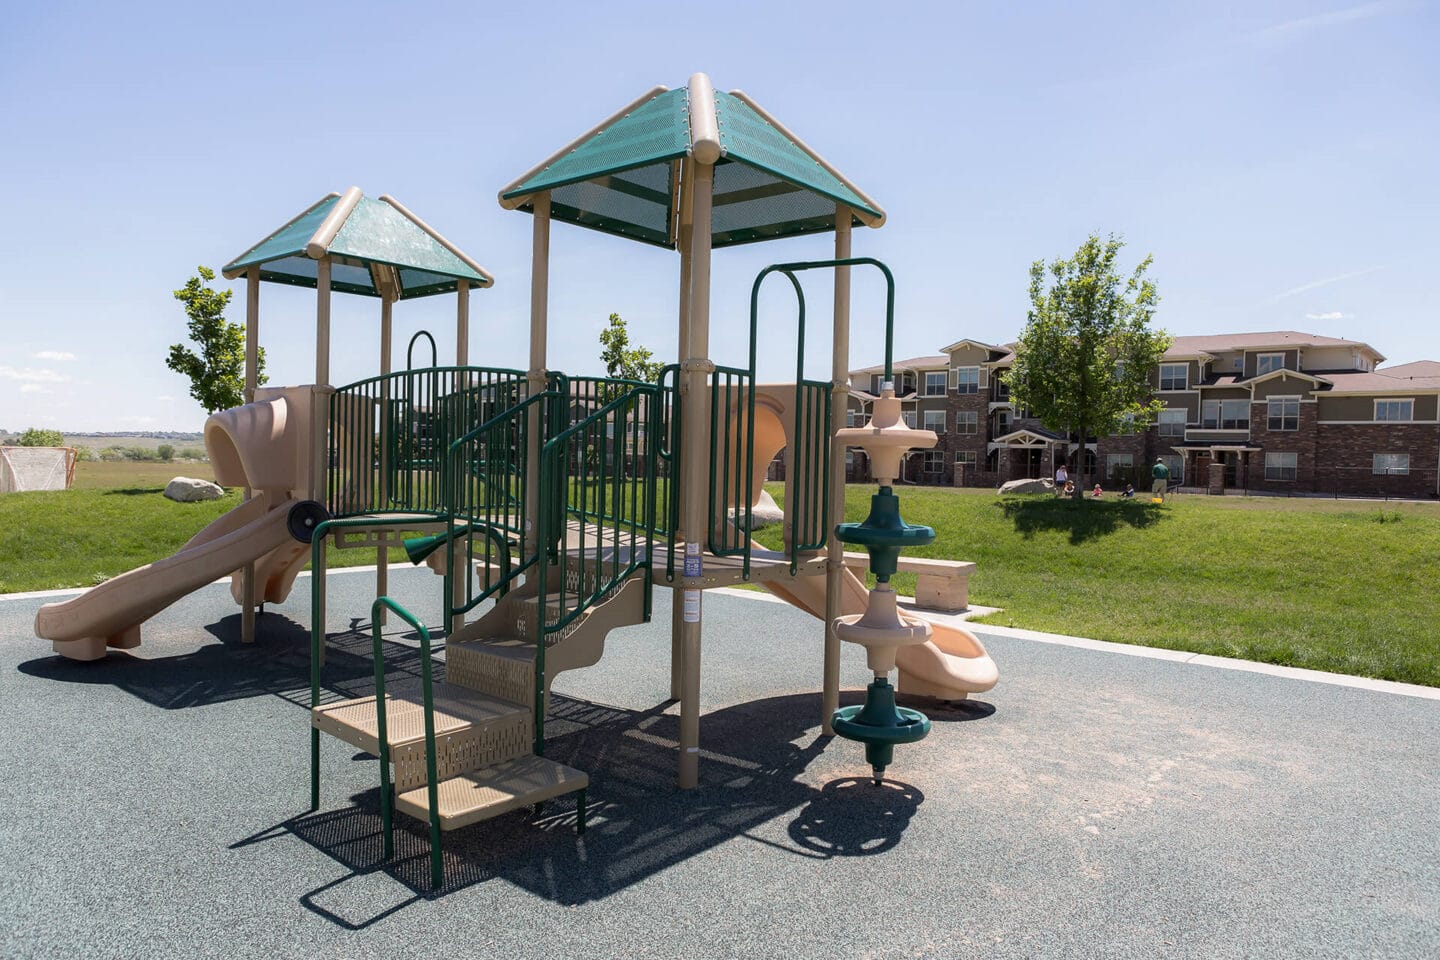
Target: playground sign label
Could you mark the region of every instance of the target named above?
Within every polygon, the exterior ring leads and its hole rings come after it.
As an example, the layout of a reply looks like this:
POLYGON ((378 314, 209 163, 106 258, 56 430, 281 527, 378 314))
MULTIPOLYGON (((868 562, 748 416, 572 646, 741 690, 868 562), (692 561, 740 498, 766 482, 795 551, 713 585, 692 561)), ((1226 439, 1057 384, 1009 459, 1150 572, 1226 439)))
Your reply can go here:
POLYGON ((700 623, 701 591, 696 589, 685 589, 683 593, 683 623, 700 623))
POLYGON ((683 577, 697 577, 703 575, 703 563, 700 551, 700 543, 687 543, 683 569, 683 577))

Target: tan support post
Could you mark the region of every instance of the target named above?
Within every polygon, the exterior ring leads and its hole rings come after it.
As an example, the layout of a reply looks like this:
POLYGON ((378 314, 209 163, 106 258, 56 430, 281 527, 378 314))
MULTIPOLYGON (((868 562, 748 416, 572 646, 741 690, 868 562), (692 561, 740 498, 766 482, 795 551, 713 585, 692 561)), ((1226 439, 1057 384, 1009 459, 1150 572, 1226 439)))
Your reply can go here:
MULTIPOLYGON (((687 158, 681 164, 681 183, 679 221, 677 233, 677 245, 680 255, 680 284, 678 317, 677 360, 683 360, 690 355, 690 322, 691 284, 693 260, 693 183, 695 162, 687 158)), ((683 607, 681 589, 672 589, 672 604, 671 688, 670 693, 671 700, 679 700, 681 695, 683 654, 683 607)), ((681 465, 676 463, 671 469, 679 474, 681 465)), ((677 389, 683 389, 677 377, 677 389)), ((672 536, 677 536, 678 532, 672 531, 672 536)))
MULTIPOLYGON (((702 551, 708 533, 708 472, 705 465, 710 453, 709 420, 709 331, 712 191, 714 167, 696 162, 694 170, 689 352, 683 377, 685 392, 681 514, 688 545, 699 544, 702 551)), ((678 785, 685 790, 698 785, 701 642, 702 632, 699 583, 683 580, 682 606, 693 588, 693 610, 682 617, 682 663, 678 785)))
MULTIPOLYGON (((380 356, 379 372, 383 377, 391 372, 393 328, 393 302, 387 295, 381 302, 380 356)), ((378 502, 382 509, 387 505, 391 494, 389 487, 389 443, 381 442, 379 455, 378 502)), ((381 437, 383 442, 392 429, 390 398, 390 382, 386 379, 381 379, 380 400, 381 408, 379 418, 381 437)), ((382 545, 377 548, 376 597, 388 594, 388 546, 382 545)), ((388 609, 382 607, 379 614, 381 627, 388 622, 388 609)))
MULTIPOLYGON (((831 719, 839 704, 840 641, 834 630, 834 623, 841 614, 842 582, 846 574, 843 563, 844 546, 833 533, 833 525, 844 521, 845 491, 845 445, 832 441, 831 460, 830 517, 832 528, 829 536, 824 634, 822 709, 822 732, 827 735, 833 734, 831 719)), ((848 380, 849 367, 851 278, 849 266, 834 269, 832 384, 843 384, 848 380)), ((845 204, 836 204, 835 260, 851 258, 851 212, 845 204)), ((831 436, 844 427, 848 390, 832 386, 832 405, 831 436)))
MULTIPOLYGON (((260 270, 259 265, 253 265, 246 271, 246 322, 245 377, 243 399, 246 404, 253 402, 258 380, 258 337, 260 270)), ((255 566, 253 561, 244 565, 241 572, 242 582, 242 608, 241 643, 253 643, 255 639, 256 621, 256 595, 255 566)), ((243 490, 243 498, 246 502, 253 497, 253 491, 248 487, 243 490)))
MULTIPOLYGON (((326 257, 317 262, 316 337, 315 380, 316 386, 329 386, 331 280, 332 262, 326 257)), ((328 393, 312 394, 311 413, 311 435, 312 453, 309 496, 324 504, 328 463, 328 393)), ((314 592, 320 609, 316 613, 321 623, 325 623, 326 609, 326 578, 321 575, 314 592)), ((325 544, 321 545, 321 555, 325 557, 325 544)))
MULTIPOLYGON (((533 396, 544 391, 546 384, 550 219, 550 195, 548 191, 534 196, 533 205, 532 260, 528 395, 533 396)), ((525 507, 525 525, 531 538, 538 536, 541 436, 541 411, 533 405, 527 419, 528 440, 526 454, 526 469, 528 498, 525 507)), ((527 578, 543 574, 543 566, 538 565, 527 578)))
POLYGON ((456 336, 457 366, 468 366, 469 313, 469 281, 465 279, 458 279, 457 284, 457 307, 456 336))

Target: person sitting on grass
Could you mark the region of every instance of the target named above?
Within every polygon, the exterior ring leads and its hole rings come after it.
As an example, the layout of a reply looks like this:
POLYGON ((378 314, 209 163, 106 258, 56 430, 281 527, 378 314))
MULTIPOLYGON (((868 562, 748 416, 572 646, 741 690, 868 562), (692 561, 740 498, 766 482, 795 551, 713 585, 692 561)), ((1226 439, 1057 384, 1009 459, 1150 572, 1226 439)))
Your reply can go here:
POLYGON ((1092 497, 1097 499, 1102 497, 1102 487, 1098 482, 1094 487, 1092 493, 1092 497))
POLYGON ((1127 483, 1124 490, 1121 494, 1121 497, 1127 499, 1133 498, 1135 493, 1133 484, 1127 483))
POLYGON ((1067 480, 1064 485, 1063 490, 1063 495, 1067 497, 1073 496, 1075 489, 1074 482, 1067 480))

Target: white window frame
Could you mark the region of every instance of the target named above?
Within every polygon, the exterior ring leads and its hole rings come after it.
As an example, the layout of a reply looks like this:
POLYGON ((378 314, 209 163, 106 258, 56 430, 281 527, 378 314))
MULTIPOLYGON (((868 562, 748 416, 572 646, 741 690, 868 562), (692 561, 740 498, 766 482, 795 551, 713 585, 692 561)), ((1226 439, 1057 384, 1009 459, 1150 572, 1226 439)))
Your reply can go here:
POLYGON ((978 411, 957 411, 956 416, 955 432, 959 435, 978 435, 978 411))
POLYGON ((1183 438, 1188 424, 1188 410, 1184 408, 1165 408, 1160 411, 1157 420, 1158 435, 1163 438, 1183 438), (1167 430, 1167 427, 1173 428, 1178 425, 1178 430, 1173 429, 1167 430), (1179 420, 1174 419, 1175 414, 1179 414, 1179 420))
POLYGON ((1267 430, 1278 432, 1292 432, 1298 430, 1300 397, 1296 396, 1272 396, 1267 399, 1267 430), (1283 406, 1279 417, 1275 414, 1274 407, 1276 403, 1294 406, 1293 426, 1285 426, 1286 420, 1292 419, 1285 414, 1283 406), (1278 419, 1280 426, 1275 426, 1278 419))
POLYGON ((946 375, 944 371, 926 371, 924 375, 925 379, 924 396, 944 396, 947 390, 946 375))
POLYGON ((922 461, 922 472, 929 475, 939 474, 944 472, 945 463, 943 451, 933 449, 924 451, 924 455, 922 461))
POLYGON ((1294 482, 1297 478, 1297 456, 1296 452, 1280 451, 1267 451, 1265 455, 1264 470, 1264 477, 1265 481, 1284 482, 1294 482))
POLYGON ((1133 473, 1134 469, 1134 453, 1111 453, 1106 455, 1104 478, 1108 481, 1114 474, 1116 467, 1122 467, 1133 473))
POLYGON ((1207 430, 1237 430, 1249 428, 1249 411, 1250 401, 1242 399, 1203 400, 1202 409, 1201 428, 1207 430), (1235 405, 1242 403, 1245 407, 1245 416, 1243 420, 1243 426, 1225 426, 1226 423, 1242 422, 1236 418, 1226 418, 1225 413, 1225 404, 1235 405), (1205 408, 1215 405, 1216 415, 1214 419, 1210 418, 1205 408))
POLYGON ((1413 422, 1414 398, 1386 398, 1374 400, 1374 421, 1379 422, 1413 422), (1397 408, 1397 412, 1403 411, 1405 416, 1382 416, 1382 408, 1389 407, 1393 405, 1397 408))
POLYGON ((955 463, 973 467, 977 465, 978 461, 978 456, 975 450, 957 450, 955 453, 955 463))
POLYGON ((1256 376, 1262 376, 1273 371, 1286 369, 1285 364, 1285 354, 1282 352, 1278 353, 1256 353, 1256 376), (1264 366, 1265 362, 1270 360, 1279 361, 1274 365, 1265 370, 1264 366))
POLYGON ((863 411, 851 408, 846 410, 846 424, 847 428, 851 428, 855 427, 863 411))
POLYGON ((1189 363, 1160 363, 1159 371, 1158 387, 1160 391, 1175 391, 1188 389, 1189 385, 1188 381, 1189 363), (1178 367, 1182 372, 1180 376, 1181 386, 1173 386, 1174 375, 1167 375, 1167 370, 1173 370, 1178 367), (1167 380, 1172 383, 1171 386, 1166 386, 1167 380))
POLYGON ((1372 474, 1398 476, 1410 474, 1410 453, 1374 453, 1372 457, 1372 474))
POLYGON ((922 429, 934 431, 937 435, 943 435, 946 431, 946 412, 942 410, 926 410, 922 412, 922 429), (938 416, 938 424, 935 424, 935 420, 938 416))
POLYGON ((974 394, 979 392, 979 366, 957 366, 955 370, 955 391, 960 394, 974 394), (961 373, 965 374, 963 379, 961 373))
POLYGON ((914 410, 902 411, 902 417, 907 427, 911 429, 916 429, 917 414, 914 410))

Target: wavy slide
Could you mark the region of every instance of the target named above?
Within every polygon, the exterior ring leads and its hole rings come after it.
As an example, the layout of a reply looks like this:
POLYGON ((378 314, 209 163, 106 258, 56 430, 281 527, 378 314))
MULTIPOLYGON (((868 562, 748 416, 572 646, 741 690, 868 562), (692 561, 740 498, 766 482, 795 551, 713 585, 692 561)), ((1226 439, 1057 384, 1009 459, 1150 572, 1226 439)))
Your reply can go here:
MULTIPOLYGON (((998 669, 978 639, 962 628, 930 621, 932 637, 924 644, 902 647, 897 651, 898 692, 955 701, 991 689, 998 683, 998 669)), ((792 605, 822 619, 825 615, 825 577, 813 576, 760 582, 761 586, 792 605)), ((862 582, 848 568, 844 573, 840 615, 863 614, 866 608, 869 592, 862 582)))
POLYGON ((288 499, 268 510, 263 499, 253 499, 213 521, 174 555, 115 577, 70 600, 42 606, 35 617, 36 636, 51 640, 56 653, 72 659, 93 660, 103 657, 109 648, 130 649, 140 643, 140 624, 190 592, 223 577, 247 563, 263 557, 293 541, 287 522, 294 501, 288 499))

